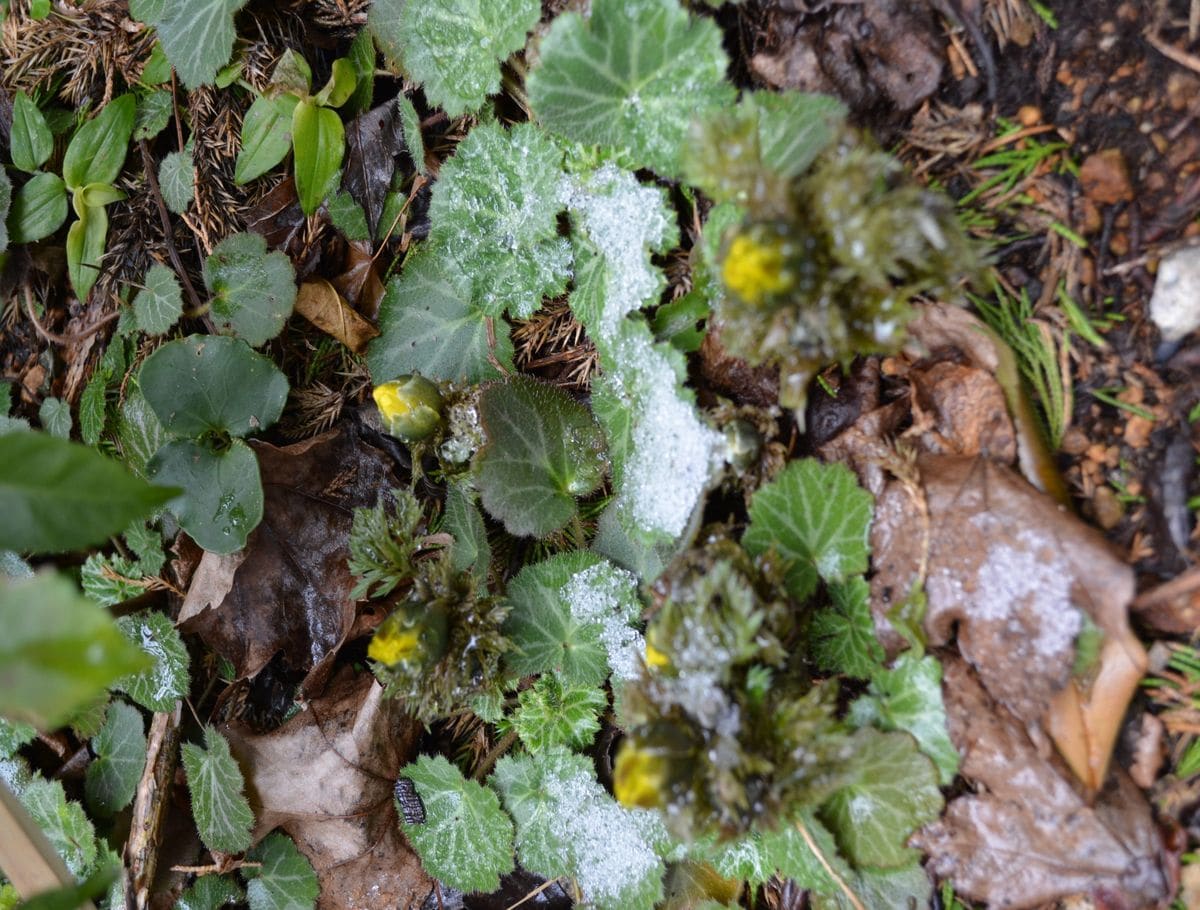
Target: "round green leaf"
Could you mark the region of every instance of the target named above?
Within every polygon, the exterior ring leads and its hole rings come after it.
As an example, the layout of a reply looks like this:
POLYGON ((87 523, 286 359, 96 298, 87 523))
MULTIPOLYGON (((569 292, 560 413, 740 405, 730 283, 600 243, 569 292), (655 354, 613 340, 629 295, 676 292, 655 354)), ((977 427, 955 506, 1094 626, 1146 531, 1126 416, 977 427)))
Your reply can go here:
POLYGON ((66 219, 68 212, 68 203, 64 183, 58 175, 49 173, 37 173, 18 190, 13 200, 10 220, 13 243, 29 243, 45 238, 58 230, 66 219))
POLYGON ((221 554, 234 552, 244 546, 248 535, 261 521, 263 513, 263 496, 257 460, 252 450, 242 440, 234 439, 228 451, 218 454, 192 440, 174 440, 162 448, 149 463, 148 472, 157 482, 181 487, 185 492, 167 504, 184 529, 204 549, 221 554))
POLYGON ((140 375, 140 384, 144 395, 167 432, 179 436, 198 438, 206 433, 223 432, 239 437, 267 428, 280 417, 288 392, 287 379, 269 359, 254 352, 241 340, 220 336, 193 335, 164 345, 144 362, 140 375))
POLYGON ((340 118, 335 111, 319 106, 311 101, 300 101, 293 110, 292 129, 296 191, 305 215, 314 214, 326 197, 335 187, 340 171, 344 150, 344 128, 340 118))
POLYGON ((280 251, 267 252, 266 241, 260 234, 240 233, 229 237, 217 244, 205 262, 203 279, 214 296, 211 305, 212 316, 220 326, 233 332, 253 347, 257 347, 279 334, 286 320, 292 313, 296 297, 295 274, 289 258, 280 251))

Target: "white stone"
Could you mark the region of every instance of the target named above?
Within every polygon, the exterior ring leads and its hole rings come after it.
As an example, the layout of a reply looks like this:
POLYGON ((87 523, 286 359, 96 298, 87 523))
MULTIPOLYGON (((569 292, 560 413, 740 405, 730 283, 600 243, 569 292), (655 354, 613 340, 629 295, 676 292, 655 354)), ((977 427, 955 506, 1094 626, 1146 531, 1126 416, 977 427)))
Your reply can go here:
POLYGON ((1200 327, 1200 247, 1191 247, 1173 251, 1161 261, 1154 290, 1150 303, 1150 315, 1160 330, 1165 341, 1176 342, 1200 327))

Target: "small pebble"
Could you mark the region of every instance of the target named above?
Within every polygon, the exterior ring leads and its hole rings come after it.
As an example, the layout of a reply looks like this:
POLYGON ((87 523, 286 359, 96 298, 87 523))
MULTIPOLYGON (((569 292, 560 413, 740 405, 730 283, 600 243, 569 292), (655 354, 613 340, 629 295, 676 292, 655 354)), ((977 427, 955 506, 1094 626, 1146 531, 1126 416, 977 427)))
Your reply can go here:
POLYGON ((1181 340, 1200 326, 1200 247, 1191 247, 1176 250, 1164 258, 1159 265, 1155 287, 1149 305, 1151 318, 1161 331, 1164 341, 1172 342, 1181 340))

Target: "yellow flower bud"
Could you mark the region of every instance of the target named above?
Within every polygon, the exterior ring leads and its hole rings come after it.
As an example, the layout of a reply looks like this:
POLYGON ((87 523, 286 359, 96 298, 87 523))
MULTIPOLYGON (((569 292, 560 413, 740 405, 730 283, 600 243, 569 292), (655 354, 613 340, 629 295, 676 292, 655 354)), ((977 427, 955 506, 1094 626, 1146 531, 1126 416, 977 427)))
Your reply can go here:
POLYGON ((670 666, 670 659, 668 655, 654 646, 654 645, 648 642, 646 643, 644 659, 647 667, 653 670, 659 670, 670 666))
POLYGON ((664 805, 667 799, 668 775, 667 759, 661 754, 639 748, 632 739, 625 739, 621 745, 615 761, 613 779, 615 797, 623 805, 642 808, 655 808, 664 805))
POLYGON ((374 388, 373 397, 388 433, 410 443, 425 439, 435 432, 441 421, 442 397, 436 385, 419 375, 407 375, 374 388))
POLYGON ((386 665, 392 665, 410 660, 419 655, 421 648, 419 628, 407 629, 391 629, 381 626, 372 639, 368 648, 368 657, 386 665))
POLYGON ((783 245, 779 239, 768 237, 759 238, 743 232, 735 237, 729 247, 722 265, 722 278, 726 286, 743 301, 755 306, 761 304, 766 297, 787 291, 792 287, 793 277, 786 267, 783 245))
POLYGON ((414 668, 441 658, 445 648, 447 633, 447 622, 444 611, 411 603, 400 606, 383 621, 377 629, 368 647, 368 657, 382 664, 392 667, 404 664, 414 668))

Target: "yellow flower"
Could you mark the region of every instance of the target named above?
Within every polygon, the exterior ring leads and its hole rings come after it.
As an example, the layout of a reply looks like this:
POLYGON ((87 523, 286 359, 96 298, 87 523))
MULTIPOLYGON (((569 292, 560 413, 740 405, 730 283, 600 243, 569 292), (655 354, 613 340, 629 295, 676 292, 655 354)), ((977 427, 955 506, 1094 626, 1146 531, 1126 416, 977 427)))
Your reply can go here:
POLYGON ((437 428, 441 420, 442 398, 436 385, 418 375, 409 375, 383 384, 374 388, 373 397, 388 433, 407 442, 417 442, 430 436, 437 428))
POLYGON ((385 621, 377 630, 368 647, 368 657, 388 666, 410 660, 421 653, 421 627, 404 628, 398 623, 389 623, 385 621))
POLYGON ((641 749, 629 738, 622 743, 616 758, 613 778, 615 799, 627 806, 645 808, 655 808, 665 804, 667 795, 668 773, 667 760, 663 755, 641 749))
POLYGON ((644 659, 646 666, 653 670, 659 670, 670 666, 670 659, 668 655, 654 646, 654 645, 648 642, 646 643, 644 659))
POLYGON ((785 257, 781 241, 772 238, 760 239, 742 232, 731 243, 722 265, 722 279, 730 290, 747 303, 758 306, 767 296, 784 292, 791 288, 793 279, 785 264, 785 257))

